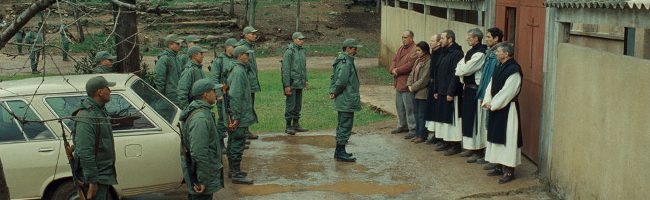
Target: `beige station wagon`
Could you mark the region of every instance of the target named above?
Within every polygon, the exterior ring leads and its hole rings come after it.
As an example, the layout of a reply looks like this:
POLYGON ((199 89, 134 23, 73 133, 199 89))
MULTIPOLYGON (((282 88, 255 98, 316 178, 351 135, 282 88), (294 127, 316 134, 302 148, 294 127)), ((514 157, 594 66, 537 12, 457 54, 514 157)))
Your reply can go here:
MULTIPOLYGON (((180 139, 177 126, 180 111, 174 104, 137 76, 133 74, 103 74, 106 80, 118 83, 112 89, 111 100, 105 107, 112 117, 123 119, 113 124, 116 158, 117 184, 110 189, 114 198, 175 189, 180 186, 182 179, 179 151, 180 139)), ((29 122, 23 124, 13 118, 7 110, 0 108, 0 155, 12 199, 74 199, 78 198, 71 181, 71 170, 63 147, 62 132, 65 131, 69 141, 72 142, 70 135, 71 120, 62 120, 62 124, 56 120, 43 122, 29 122)), ((33 78, 21 80, 0 82, 0 104, 21 118, 40 121, 69 116, 86 97, 85 84, 87 80, 97 75, 46 76, 41 84, 42 78, 33 78)))

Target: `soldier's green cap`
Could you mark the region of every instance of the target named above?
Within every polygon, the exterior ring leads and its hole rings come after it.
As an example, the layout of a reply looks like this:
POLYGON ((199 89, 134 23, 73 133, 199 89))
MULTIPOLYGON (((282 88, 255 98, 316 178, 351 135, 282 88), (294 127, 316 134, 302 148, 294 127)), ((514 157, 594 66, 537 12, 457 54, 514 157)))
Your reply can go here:
POLYGON ((191 56, 197 53, 203 53, 208 51, 207 49, 201 48, 203 47, 196 45, 198 46, 194 46, 189 49, 188 49, 187 53, 190 57, 191 56))
POLYGON ((225 42, 223 46, 238 46, 239 44, 239 42, 234 38, 228 38, 225 42))
POLYGON ((116 85, 116 83, 114 82, 109 82, 102 76, 97 76, 88 80, 85 87, 86 87, 86 89, 87 95, 91 97, 95 94, 97 90, 108 87, 112 87, 116 85))
POLYGON ((237 57, 242 54, 245 53, 250 54, 248 53, 252 53, 255 51, 250 50, 248 47, 244 46, 240 46, 236 47, 233 51, 234 58, 235 57, 237 57))
POLYGON ((101 52, 97 52, 94 59, 96 63, 99 63, 100 61, 108 59, 109 60, 115 60, 116 58, 116 56, 111 55, 109 52, 105 51, 99 51, 101 52))
POLYGON ((166 43, 171 42, 179 43, 179 44, 183 42, 183 39, 179 37, 175 34, 170 34, 165 37, 165 41, 166 43))
POLYGON ((306 37, 300 32, 294 32, 292 35, 292 39, 303 39, 306 37))
POLYGON ((198 42, 202 39, 200 38, 196 35, 189 35, 187 36, 186 36, 184 40, 188 42, 198 42))
POLYGON ((211 90, 218 90, 224 85, 218 84, 214 84, 210 79, 206 78, 205 79, 201 79, 195 82, 192 87, 191 92, 191 96, 194 97, 198 96, 202 94, 211 90))
POLYGON ((353 47, 358 48, 363 47, 359 42, 358 40, 354 39, 346 39, 343 43, 343 47, 353 47))
POLYGON ((252 27, 252 26, 249 26, 245 27, 243 31, 244 35, 250 33, 254 33, 258 31, 258 30, 252 27))

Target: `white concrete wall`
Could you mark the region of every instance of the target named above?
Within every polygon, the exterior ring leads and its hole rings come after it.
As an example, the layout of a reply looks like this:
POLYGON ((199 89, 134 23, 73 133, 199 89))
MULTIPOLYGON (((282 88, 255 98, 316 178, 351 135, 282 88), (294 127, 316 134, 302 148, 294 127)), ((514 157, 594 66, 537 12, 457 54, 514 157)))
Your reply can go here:
POLYGON ((650 113, 648 103, 650 99, 650 61, 566 43, 562 43, 558 46, 557 77, 555 92, 556 98, 550 167, 550 181, 563 197, 569 199, 647 199, 650 185, 650 113))
POLYGON ((401 36, 404 30, 409 29, 414 32, 414 42, 424 41, 428 42, 431 36, 436 33, 439 33, 447 29, 455 31, 457 43, 462 46, 464 51, 469 50, 469 46, 466 41, 467 31, 472 28, 479 28, 485 32, 485 28, 477 25, 448 20, 397 7, 385 6, 384 4, 382 7, 381 31, 380 52, 379 61, 381 65, 389 66, 396 51, 401 45, 401 36))

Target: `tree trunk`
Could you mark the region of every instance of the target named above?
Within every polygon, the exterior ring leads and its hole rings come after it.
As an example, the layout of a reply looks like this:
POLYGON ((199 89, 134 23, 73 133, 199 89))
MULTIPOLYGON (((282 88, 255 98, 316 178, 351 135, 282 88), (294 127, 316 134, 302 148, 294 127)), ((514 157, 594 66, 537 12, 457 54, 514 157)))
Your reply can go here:
POLYGON ((247 9, 246 15, 247 21, 248 26, 255 26, 255 16, 257 1, 255 0, 248 0, 247 9))
MULTIPOLYGON (((85 41, 85 35, 83 29, 83 27, 79 19, 79 14, 77 10, 77 7, 73 6, 72 7, 73 16, 74 18, 76 23, 77 30, 79 35, 77 43, 81 43, 85 41)), ((76 3, 76 0, 73 0, 74 3, 76 3)))
POLYGON ((5 178, 3 167, 1 159, 0 160, 0 199, 10 199, 10 195, 7 184, 5 178))
MULTIPOLYGON (((115 65, 118 71, 126 73, 133 72, 140 70, 140 58, 137 33, 137 14, 134 9, 123 7, 118 19, 115 19, 115 23, 117 23, 115 33, 115 51, 117 55, 117 60, 122 62, 117 62, 115 65)), ((123 0, 122 2, 134 5, 136 4, 136 0, 123 0)), ((114 11, 120 9, 117 4, 114 4, 114 11)))
POLYGON ((230 8, 229 13, 231 17, 234 17, 235 16, 234 5, 235 7, 235 2, 234 0, 230 0, 230 8))
POLYGON ((297 7, 296 24, 296 30, 295 30, 296 32, 300 31, 300 14, 301 4, 300 0, 297 0, 297 7))
POLYGON ((44 10, 57 1, 58 0, 39 0, 34 3, 28 8, 19 15, 16 18, 0 35, 0 49, 4 48, 4 47, 14 36, 18 31, 28 23, 30 19, 31 19, 39 12, 44 10))

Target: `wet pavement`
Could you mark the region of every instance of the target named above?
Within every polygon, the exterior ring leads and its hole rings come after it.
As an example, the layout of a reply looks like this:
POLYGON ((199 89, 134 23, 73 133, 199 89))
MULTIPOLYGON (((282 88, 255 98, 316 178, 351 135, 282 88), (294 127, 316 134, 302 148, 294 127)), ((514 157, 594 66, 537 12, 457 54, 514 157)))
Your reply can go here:
MULTIPOLYGON (((255 181, 255 185, 236 185, 227 183, 225 188, 215 194, 215 199, 435 199, 551 199, 535 176, 536 167, 528 160, 515 170, 517 179, 507 184, 497 184, 497 177, 488 177, 480 164, 467 164, 464 158, 457 156, 445 157, 442 153, 433 151, 433 146, 424 143, 416 144, 402 138, 403 134, 393 135, 388 133, 394 122, 383 122, 364 127, 355 127, 356 134, 352 136, 347 150, 357 157, 357 163, 336 162, 333 158, 333 152, 335 147, 334 130, 309 132, 292 136, 280 133, 272 133, 260 134, 260 139, 252 141, 250 148, 244 155, 243 168, 255 181)), ((154 194, 131 198, 128 200, 171 199, 184 199, 186 192, 182 189, 163 194, 154 194)))

